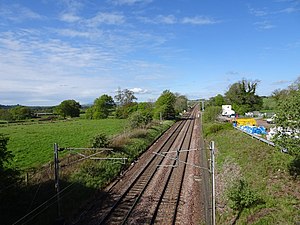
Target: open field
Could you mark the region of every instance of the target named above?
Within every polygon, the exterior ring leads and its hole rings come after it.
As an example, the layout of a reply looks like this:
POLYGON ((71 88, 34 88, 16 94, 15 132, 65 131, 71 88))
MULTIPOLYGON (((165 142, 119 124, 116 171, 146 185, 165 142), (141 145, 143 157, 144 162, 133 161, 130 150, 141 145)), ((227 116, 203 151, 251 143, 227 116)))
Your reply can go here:
POLYGON ((104 133, 108 135, 113 135, 122 132, 127 124, 127 120, 113 119, 95 120, 76 119, 78 120, 60 121, 52 123, 49 122, 45 123, 35 123, 23 125, 12 125, 0 127, 0 133, 8 134, 9 138, 8 148, 14 155, 13 165, 17 166, 21 169, 26 169, 41 165, 53 159, 53 144, 57 143, 62 147, 88 147, 92 137, 99 133, 104 133))
POLYGON ((237 130, 230 129, 228 126, 223 129, 214 130, 209 128, 209 124, 204 125, 204 132, 207 134, 206 141, 215 141, 216 153, 216 188, 217 224, 233 224, 234 219, 237 219, 236 224, 295 224, 300 222, 300 217, 299 213, 300 207, 300 180, 295 180, 289 175, 287 166, 292 159, 290 155, 282 153, 277 149, 250 137, 237 130), (231 187, 233 182, 242 179, 247 181, 249 187, 261 200, 258 204, 242 210, 238 217, 238 212, 231 210, 227 194, 231 187))

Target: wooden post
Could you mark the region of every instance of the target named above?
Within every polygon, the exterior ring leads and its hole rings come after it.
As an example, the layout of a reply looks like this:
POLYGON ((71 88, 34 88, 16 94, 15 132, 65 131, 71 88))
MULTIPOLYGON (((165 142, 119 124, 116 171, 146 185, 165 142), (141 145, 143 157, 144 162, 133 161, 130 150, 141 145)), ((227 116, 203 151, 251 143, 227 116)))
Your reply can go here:
POLYGON ((54 166, 55 172, 54 170, 55 182, 55 187, 57 195, 57 210, 58 218, 62 217, 61 216, 60 201, 60 196, 59 191, 60 193, 59 178, 59 167, 58 150, 58 144, 55 143, 54 146, 54 166))
POLYGON ((25 178, 25 184, 28 185, 29 179, 28 171, 27 173, 26 171, 25 178))

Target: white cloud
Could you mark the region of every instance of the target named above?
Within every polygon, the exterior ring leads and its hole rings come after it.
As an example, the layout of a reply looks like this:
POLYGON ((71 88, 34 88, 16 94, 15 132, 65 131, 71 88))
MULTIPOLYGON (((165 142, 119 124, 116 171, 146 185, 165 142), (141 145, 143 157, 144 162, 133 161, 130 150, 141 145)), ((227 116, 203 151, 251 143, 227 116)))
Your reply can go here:
POLYGON ((99 12, 98 14, 90 19, 86 20, 86 22, 87 26, 94 27, 96 27, 100 25, 101 24, 117 25, 122 24, 125 22, 125 17, 119 13, 115 13, 99 12))
POLYGON ((174 15, 170 15, 164 16, 165 15, 161 15, 157 16, 155 20, 154 19, 155 23, 166 24, 174 24, 178 21, 177 20, 174 15))
POLYGON ((263 21, 261 22, 257 22, 253 24, 255 25, 259 28, 257 29, 263 30, 267 30, 272 29, 276 27, 275 25, 271 24, 271 22, 267 21, 263 21))
POLYGON ((221 22, 214 19, 208 17, 202 16, 196 16, 194 17, 187 17, 183 18, 181 22, 184 24, 202 25, 209 25, 218 23, 221 22))
POLYGON ((8 20, 6 19, 16 22, 22 22, 25 20, 39 20, 44 18, 43 16, 26 7, 16 4, 8 6, 4 5, 1 5, 0 12, 0 18, 1 16, 4 20, 8 20))
POLYGON ((262 9, 255 9, 251 7, 248 5, 248 9, 251 15, 253 15, 257 17, 261 17, 266 16, 270 13, 268 13, 266 8, 262 9))
POLYGON ((209 25, 219 23, 221 22, 216 20, 215 19, 203 16, 186 17, 182 18, 177 18, 173 15, 159 15, 154 18, 140 17, 139 18, 140 20, 145 23, 160 24, 180 24, 178 23, 184 24, 203 25, 209 25))
POLYGON ((280 85, 280 86, 284 84, 289 84, 292 82, 288 80, 279 80, 271 83, 273 84, 271 85, 280 85))
POLYGON ((136 94, 144 94, 148 93, 148 90, 147 89, 137 88, 130 88, 132 89, 128 89, 136 94))
POLYGON ((61 15, 60 18, 62 21, 71 23, 76 22, 81 20, 81 18, 73 13, 65 13, 61 15))
POLYGON ((152 2, 154 0, 111 0, 112 3, 118 5, 132 5, 140 3, 141 4, 148 4, 152 2))

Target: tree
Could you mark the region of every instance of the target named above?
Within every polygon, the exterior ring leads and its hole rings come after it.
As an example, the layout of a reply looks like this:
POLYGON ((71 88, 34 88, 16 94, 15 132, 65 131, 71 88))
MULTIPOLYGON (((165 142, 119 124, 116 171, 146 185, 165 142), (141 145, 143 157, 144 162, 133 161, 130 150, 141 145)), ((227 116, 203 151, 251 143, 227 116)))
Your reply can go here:
POLYGON ((78 101, 77 103, 75 100, 64 100, 64 101, 60 103, 61 104, 57 106, 55 110, 56 110, 57 114, 61 115, 64 118, 68 117, 66 116, 75 117, 79 117, 80 113, 80 110, 81 106, 78 101))
POLYGON ((279 127, 278 132, 275 139, 275 142, 277 146, 288 149, 288 153, 294 156, 300 156, 300 126, 300 90, 290 93, 288 97, 280 101, 279 104, 275 119, 276 126, 279 127))
POLYGON ((118 87, 117 93, 114 98, 116 99, 116 100, 121 106, 132 103, 135 99, 136 100, 138 99, 134 96, 134 92, 129 90, 130 89, 126 89, 122 90, 119 88, 118 87))
POLYGON ((12 152, 7 149, 7 146, 9 139, 8 137, 1 133, 0 134, 0 190, 1 190, 6 187, 10 185, 8 184, 15 183, 18 179, 19 171, 18 171, 10 166, 9 165, 12 159, 13 159, 13 155, 12 152))
POLYGON ((217 106, 221 106, 226 104, 226 102, 224 98, 221 94, 217 94, 219 95, 215 96, 214 101, 214 105, 217 106))
POLYGON ((118 106, 116 110, 116 114, 117 118, 128 118, 129 115, 137 110, 137 103, 133 101, 138 99, 134 96, 134 92, 127 89, 122 90, 119 88, 118 87, 117 93, 114 98, 117 101, 119 106, 118 106))
POLYGON ((130 103, 129 103, 122 106, 117 107, 116 112, 116 117, 121 119, 125 119, 129 117, 133 112, 137 111, 138 105, 138 103, 134 102, 130 103))
POLYGON ((174 104, 175 106, 176 97, 171 91, 167 90, 165 90, 157 100, 155 103, 155 118, 160 118, 160 114, 161 114, 163 119, 174 119, 175 117, 175 111, 174 104))
POLYGON ((176 95, 176 98, 174 106, 175 111, 177 114, 182 112, 188 108, 187 103, 188 100, 186 96, 178 94, 179 93, 174 94, 176 95))
POLYGON ((9 110, 5 109, 0 109, 0 120, 12 121, 13 120, 13 116, 11 112, 9 110))
POLYGON ((7 144, 9 140, 9 138, 3 134, 1 132, 0 135, 0 168, 1 174, 4 169, 4 164, 8 162, 13 158, 13 156, 11 152, 7 150, 7 144))
POLYGON ((262 107, 263 101, 262 103, 262 99, 260 96, 256 95, 256 89, 259 82, 257 80, 252 82, 244 79, 242 81, 232 84, 229 89, 225 94, 225 96, 228 101, 232 106, 233 104, 233 108, 238 114, 243 114, 250 111, 258 110, 262 107))
POLYGON ((129 116, 129 123, 132 129, 133 128, 145 128, 152 120, 152 116, 148 113, 144 113, 141 111, 137 111, 133 113, 129 116))
POLYGON ((92 119, 104 119, 108 117, 111 110, 115 105, 115 104, 112 97, 105 94, 100 97, 96 99, 95 98, 94 105, 86 111, 86 117, 92 119))
POLYGON ((32 117, 32 113, 29 107, 23 106, 17 106, 9 110, 10 114, 11 113, 13 120, 22 120, 27 119, 32 117))

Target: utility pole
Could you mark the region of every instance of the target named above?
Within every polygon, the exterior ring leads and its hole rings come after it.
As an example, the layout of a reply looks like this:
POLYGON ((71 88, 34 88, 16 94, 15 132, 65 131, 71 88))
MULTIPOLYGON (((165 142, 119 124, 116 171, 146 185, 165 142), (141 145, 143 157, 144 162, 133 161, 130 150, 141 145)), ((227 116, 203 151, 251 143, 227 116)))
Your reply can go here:
POLYGON ((212 182, 212 224, 214 225, 216 224, 215 219, 216 221, 215 216, 215 212, 216 214, 215 209, 215 182, 214 165, 215 161, 214 156, 214 141, 211 141, 210 145, 211 155, 211 166, 212 182))
POLYGON ((202 111, 204 111, 204 100, 201 101, 202 105, 202 111))
POLYGON ((54 170, 55 180, 55 186, 57 198, 57 217, 56 224, 64 224, 64 220, 61 215, 60 195, 59 175, 59 159, 58 154, 59 150, 58 145, 56 142, 54 145, 54 166, 55 172, 54 170))

